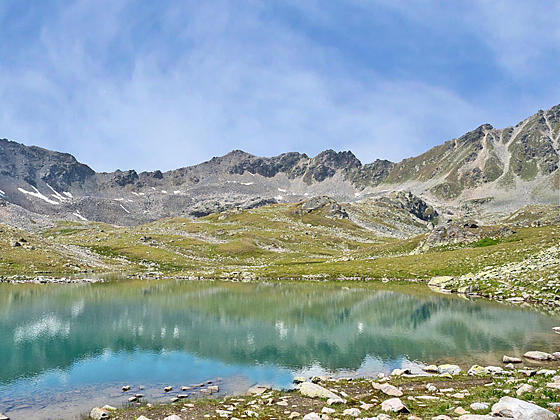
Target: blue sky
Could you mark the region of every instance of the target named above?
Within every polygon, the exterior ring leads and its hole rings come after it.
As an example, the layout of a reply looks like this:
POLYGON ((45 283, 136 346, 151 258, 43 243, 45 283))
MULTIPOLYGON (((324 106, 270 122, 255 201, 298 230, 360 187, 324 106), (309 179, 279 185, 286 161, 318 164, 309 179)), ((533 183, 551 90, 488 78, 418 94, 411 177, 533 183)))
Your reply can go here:
POLYGON ((560 103, 560 2, 553 1, 305 0, 170 1, 94 0, 0 0, 0 137, 71 153, 97 170, 134 169, 140 170, 169 169, 190 165, 238 148, 264 157, 294 150, 313 155, 327 148, 352 151, 365 163, 381 157, 395 161, 414 155, 487 122, 497 127, 512 125, 537 111, 560 103))

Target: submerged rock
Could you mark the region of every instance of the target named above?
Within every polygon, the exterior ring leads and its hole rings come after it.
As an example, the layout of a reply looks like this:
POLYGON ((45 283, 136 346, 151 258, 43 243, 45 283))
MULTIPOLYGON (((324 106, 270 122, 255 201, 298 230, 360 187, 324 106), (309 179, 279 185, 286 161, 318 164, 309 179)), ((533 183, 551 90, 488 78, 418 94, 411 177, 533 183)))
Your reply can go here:
POLYGON ((550 354, 545 352, 539 351, 529 351, 524 354, 524 357, 529 359, 541 361, 552 360, 553 356, 550 354))
POLYGON ((522 359, 521 358, 506 356, 508 355, 504 355, 502 359, 502 362, 507 364, 508 363, 522 363, 522 359))

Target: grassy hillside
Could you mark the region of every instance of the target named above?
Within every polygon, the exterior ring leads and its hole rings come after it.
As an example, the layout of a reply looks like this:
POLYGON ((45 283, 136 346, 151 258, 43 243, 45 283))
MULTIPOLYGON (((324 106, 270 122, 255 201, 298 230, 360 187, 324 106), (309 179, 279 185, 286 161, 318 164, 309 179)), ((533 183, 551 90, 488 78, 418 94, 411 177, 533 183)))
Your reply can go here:
POLYGON ((199 276, 219 278, 313 278, 326 279, 348 277, 368 278, 427 279, 439 275, 459 275, 477 272, 489 266, 497 266, 519 261, 559 243, 560 233, 558 226, 547 224, 542 226, 538 220, 549 222, 550 208, 526 209, 506 218, 503 222, 515 227, 505 236, 499 236, 500 224, 478 229, 479 236, 469 242, 458 242, 426 248, 419 246, 426 241, 427 233, 403 239, 382 237, 362 225, 365 212, 361 212, 360 226, 347 218, 331 218, 323 209, 301 214, 294 205, 274 205, 246 211, 232 211, 197 219, 171 218, 135 227, 118 227, 99 223, 77 222, 62 222, 55 227, 34 235, 3 226, 0 235, 0 275, 68 275, 83 271, 94 272, 117 271, 141 275, 172 276, 199 276), (22 239, 21 246, 13 245, 22 239))

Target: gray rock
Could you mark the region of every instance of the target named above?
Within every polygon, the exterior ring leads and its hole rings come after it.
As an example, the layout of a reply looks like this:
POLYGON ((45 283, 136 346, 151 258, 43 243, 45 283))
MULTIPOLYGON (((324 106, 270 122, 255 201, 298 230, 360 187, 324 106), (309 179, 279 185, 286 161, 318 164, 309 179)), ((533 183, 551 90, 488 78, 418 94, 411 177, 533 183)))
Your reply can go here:
POLYGON ((108 419, 110 414, 106 411, 98 407, 94 407, 90 412, 90 415, 89 415, 91 419, 96 420, 108 419))
POLYGON ((361 410, 360 410, 356 408, 347 408, 349 409, 345 409, 342 414, 344 416, 357 417, 361 414, 361 410))
POLYGON ((313 412, 306 414, 303 418, 303 420, 322 420, 320 415, 314 412, 313 412))
POLYGON ((503 417, 508 417, 516 419, 548 420, 556 420, 556 415, 550 411, 532 403, 506 396, 501 398, 498 403, 494 404, 491 411, 494 416, 503 417))
POLYGON ((447 373, 453 375, 457 375, 461 372, 461 368, 459 366, 451 364, 444 364, 438 366, 438 373, 443 374, 447 373))
POLYGON ((522 363, 522 359, 515 357, 504 355, 502 359, 503 363, 522 363))
POLYGON ((309 382, 304 382, 296 386, 296 387, 302 395, 312 398, 320 398, 332 400, 337 400, 337 399, 342 401, 341 397, 329 390, 317 384, 309 382))
POLYGON ((470 409, 474 411, 481 411, 486 410, 489 408, 489 404, 485 403, 477 402, 475 402, 470 405, 470 409))
POLYGON ((534 387, 532 385, 528 384, 523 384, 517 389, 516 394, 518 396, 520 396, 528 392, 532 392, 534 391, 534 387))
POLYGON ((408 413, 409 411, 399 398, 392 398, 382 402, 381 409, 386 412, 408 413))
POLYGON ((261 395, 272 388, 268 387, 270 386, 260 385, 256 385, 248 389, 247 393, 251 395, 261 395))
POLYGON ((539 351, 529 351, 524 354, 524 357, 532 360, 543 361, 550 360, 554 357, 550 354, 545 352, 539 351))
POLYGON ((387 395, 397 397, 403 396, 403 392, 398 388, 390 384, 386 383, 380 386, 379 389, 380 390, 387 395))

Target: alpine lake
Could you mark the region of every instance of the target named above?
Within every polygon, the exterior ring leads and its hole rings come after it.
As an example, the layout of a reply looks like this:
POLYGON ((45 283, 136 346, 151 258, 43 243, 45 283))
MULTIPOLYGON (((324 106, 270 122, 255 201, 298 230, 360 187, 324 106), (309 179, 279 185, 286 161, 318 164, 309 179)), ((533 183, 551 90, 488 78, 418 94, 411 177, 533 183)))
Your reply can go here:
POLYGON ((202 395, 196 385, 210 381, 219 386, 219 395, 245 392, 252 385, 261 384, 290 389, 294 377, 320 375, 339 377, 354 376, 373 376, 399 367, 419 371, 425 363, 453 362, 465 367, 475 363, 483 365, 500 364, 502 355, 520 356, 527 350, 551 350, 560 340, 552 330, 560 320, 526 308, 433 293, 424 284, 310 282, 242 283, 211 281, 159 280, 130 280, 122 278, 94 284, 0 284, 0 411, 15 419, 41 419, 78 418, 94 406, 109 404, 119 408, 126 405, 128 395, 121 392, 121 386, 129 385, 151 402, 169 401, 171 395, 163 391, 164 386, 173 386, 174 391, 189 385, 190 399, 202 395))

